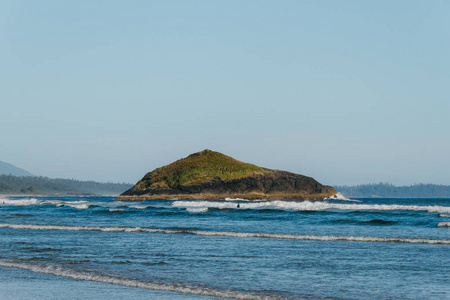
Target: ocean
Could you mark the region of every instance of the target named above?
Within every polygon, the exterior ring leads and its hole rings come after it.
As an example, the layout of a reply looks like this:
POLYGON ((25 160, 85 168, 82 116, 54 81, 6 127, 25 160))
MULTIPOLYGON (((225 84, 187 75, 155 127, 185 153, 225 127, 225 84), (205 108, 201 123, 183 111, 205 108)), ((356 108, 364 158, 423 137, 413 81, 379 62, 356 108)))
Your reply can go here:
POLYGON ((242 199, 230 199, 223 201, 156 200, 141 202, 114 201, 112 197, 2 197, 0 201, 0 299, 218 299, 223 298, 246 299, 450 299, 450 199, 359 199, 312 201, 246 201, 242 199))

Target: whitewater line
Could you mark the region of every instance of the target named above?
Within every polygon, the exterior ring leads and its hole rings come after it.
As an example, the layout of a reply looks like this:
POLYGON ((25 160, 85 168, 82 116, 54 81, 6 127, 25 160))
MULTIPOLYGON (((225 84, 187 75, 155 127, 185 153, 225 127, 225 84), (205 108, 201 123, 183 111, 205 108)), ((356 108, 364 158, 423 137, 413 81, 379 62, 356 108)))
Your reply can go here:
MULTIPOLYGON (((413 205, 383 204, 350 204, 332 203, 324 201, 287 201, 273 200, 271 201, 260 201, 240 203, 240 209, 275 209, 299 211, 323 211, 332 209, 341 210, 366 211, 412 211, 433 213, 450 214, 450 206, 433 206, 429 205, 425 206, 413 205)), ((199 201, 179 200, 173 202, 171 206, 182 208, 197 208, 202 207, 206 208, 229 209, 236 209, 236 203, 211 201, 199 201)))
POLYGON ((225 298, 230 298, 248 300, 254 299, 261 300, 278 300, 291 299, 282 297, 263 295, 251 293, 231 291, 222 290, 200 287, 193 287, 176 284, 169 284, 137 280, 133 279, 116 277, 108 275, 104 275, 81 272, 63 268, 59 266, 53 266, 49 265, 45 266, 34 264, 25 263, 8 260, 0 260, 0 266, 25 269, 38 273, 43 273, 80 280, 98 282, 145 289, 191 294, 225 298))
POLYGON ((35 230, 48 230, 71 231, 90 231, 113 232, 138 232, 155 233, 178 234, 190 234, 204 236, 233 237, 238 238, 266 238, 277 239, 300 240, 323 241, 337 241, 360 242, 398 243, 429 244, 450 245, 450 239, 432 239, 412 238, 390 237, 349 236, 319 235, 303 235, 289 234, 267 233, 216 231, 186 230, 177 230, 153 228, 135 227, 127 227, 75 226, 45 225, 17 224, 0 224, 0 228, 35 230))
MULTIPOLYGON (((376 204, 365 204, 333 203, 325 201, 283 201, 279 200, 263 201, 245 201, 242 199, 227 199, 226 202, 198 200, 193 201, 189 200, 176 200, 171 203, 172 207, 191 209, 198 209, 203 208, 202 212, 207 211, 206 208, 227 209, 236 209, 236 201, 240 202, 240 209, 274 209, 278 210, 311 211, 342 210, 365 211, 410 211, 445 214, 450 214, 450 206, 424 205, 376 204)), ((0 198, 0 206, 23 206, 46 205, 54 205, 57 207, 63 207, 67 206, 79 209, 88 209, 93 206, 97 206, 111 208, 116 208, 118 205, 136 209, 145 209, 153 206, 141 206, 134 203, 116 202, 118 203, 100 202, 92 202, 84 200, 78 201, 47 200, 34 198, 24 199, 14 199, 0 198)))

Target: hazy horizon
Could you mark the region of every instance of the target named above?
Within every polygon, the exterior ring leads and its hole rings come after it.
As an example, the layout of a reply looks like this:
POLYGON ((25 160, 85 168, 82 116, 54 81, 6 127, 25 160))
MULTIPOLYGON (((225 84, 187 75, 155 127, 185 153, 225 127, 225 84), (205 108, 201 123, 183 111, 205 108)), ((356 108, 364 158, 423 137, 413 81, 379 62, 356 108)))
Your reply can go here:
MULTIPOLYGON (((71 177, 61 178, 63 177, 50 177, 44 174, 42 174, 34 175, 36 174, 24 175, 9 174, 3 173, 5 174, 0 173, 0 175, 5 175, 20 176, 18 177, 25 176, 29 176, 46 177, 52 179, 65 179, 69 180, 88 181, 94 181, 100 183, 104 183, 127 184, 134 184, 141 179, 145 174, 140 178, 134 182, 116 181, 99 181, 91 179, 82 179, 71 177)), ((370 185, 392 185, 398 187, 406 187, 418 185, 435 185, 450 186, 450 184, 437 184, 430 182, 416 182, 411 184, 399 185, 394 184, 390 182, 381 181, 379 182, 370 182, 355 184, 338 184, 332 186, 347 186, 370 185)), ((3 163, 10 165, 22 171, 28 171, 11 164, 0 161, 0 164, 3 163)), ((152 169, 148 172, 153 171, 152 169)))
POLYGON ((450 3, 445 1, 380 1, 374 2, 342 1, 305 2, 301 1, 189 1, 80 2, 62 1, 0 1, 0 54, 3 58, 0 73, 2 108, 0 115, 1 138, 0 159, 35 174, 55 178, 135 183, 149 171, 204 149, 210 149, 259 166, 307 175, 326 185, 351 185, 384 182, 400 185, 419 183, 450 184, 450 137, 448 133, 450 104, 448 86, 450 71, 449 11, 450 3))

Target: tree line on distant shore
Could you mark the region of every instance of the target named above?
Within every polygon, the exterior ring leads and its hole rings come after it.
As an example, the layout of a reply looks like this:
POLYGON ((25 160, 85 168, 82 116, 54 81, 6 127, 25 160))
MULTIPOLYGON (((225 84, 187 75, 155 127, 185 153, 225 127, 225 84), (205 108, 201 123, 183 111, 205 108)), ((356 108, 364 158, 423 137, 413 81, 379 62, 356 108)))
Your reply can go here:
MULTIPOLYGON (((72 179, 54 179, 46 177, 26 176, 0 175, 0 194, 21 195, 40 195, 118 195, 132 187, 132 184, 124 183, 103 183, 92 181, 83 181, 72 179)), ((416 184, 408 186, 398 186, 388 183, 379 183, 375 184, 367 184, 351 186, 334 186, 338 191, 347 197, 365 198, 450 198, 450 185, 422 184, 416 184)))
POLYGON ((450 185, 422 184, 416 184, 408 186, 396 186, 389 183, 379 183, 375 184, 367 184, 352 186, 334 186, 338 191, 347 197, 376 198, 376 197, 385 198, 450 198, 450 185))
POLYGON ((121 183, 103 183, 92 181, 83 181, 72 179, 54 179, 46 177, 26 176, 24 177, 8 175, 0 175, 0 194, 8 194, 21 195, 19 194, 36 195, 42 194, 51 195, 118 195, 130 188, 133 184, 121 183))

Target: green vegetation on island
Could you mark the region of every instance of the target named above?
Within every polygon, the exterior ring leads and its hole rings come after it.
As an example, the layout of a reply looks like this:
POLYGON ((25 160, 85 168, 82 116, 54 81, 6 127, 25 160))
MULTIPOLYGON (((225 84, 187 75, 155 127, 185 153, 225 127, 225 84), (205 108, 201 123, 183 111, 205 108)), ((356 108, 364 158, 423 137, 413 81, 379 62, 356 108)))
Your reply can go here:
POLYGON ((271 170, 259 167, 252 164, 241 162, 233 158, 217 152, 209 150, 205 150, 200 152, 192 154, 186 158, 178 160, 173 163, 155 170, 147 174, 136 186, 143 189, 148 188, 173 188, 177 187, 208 182, 218 177, 221 181, 227 181, 237 179, 256 174, 264 174, 274 172, 271 170))

